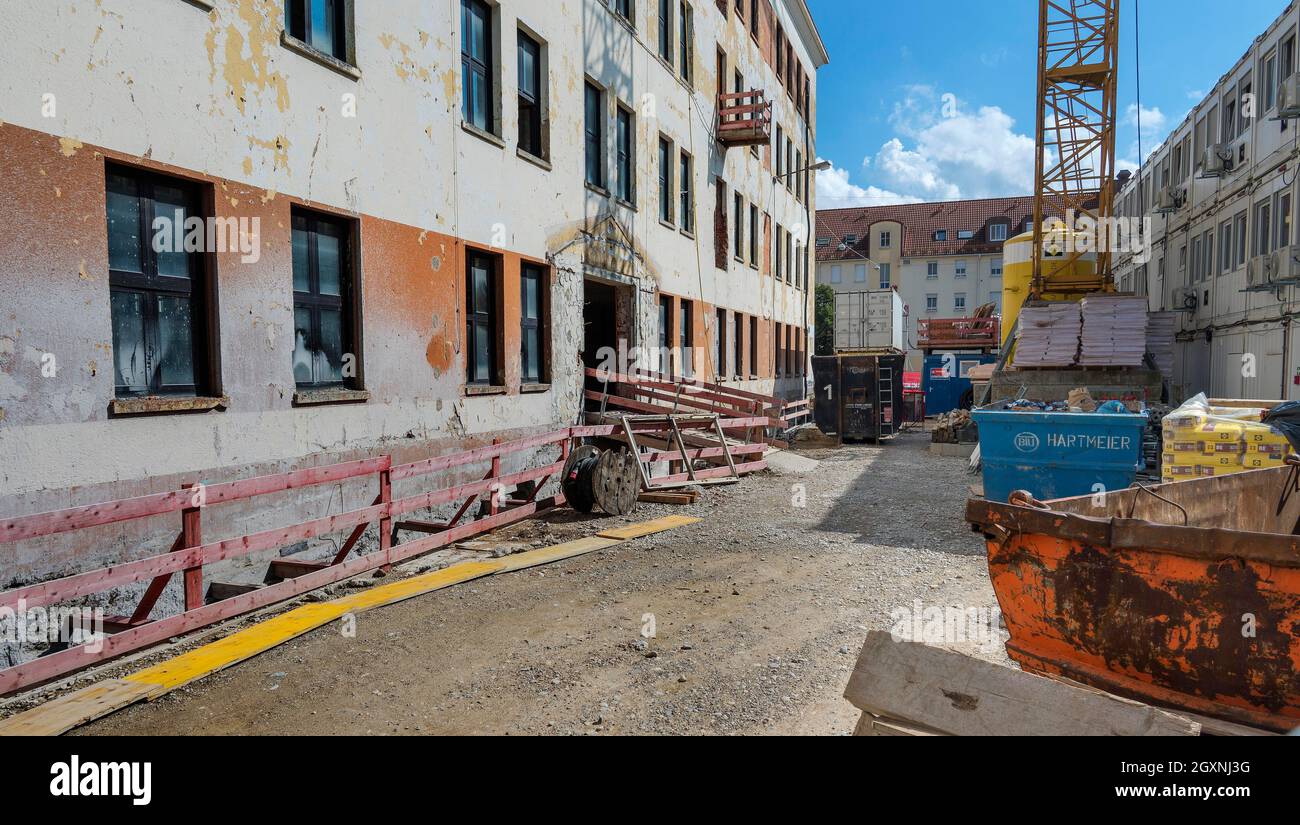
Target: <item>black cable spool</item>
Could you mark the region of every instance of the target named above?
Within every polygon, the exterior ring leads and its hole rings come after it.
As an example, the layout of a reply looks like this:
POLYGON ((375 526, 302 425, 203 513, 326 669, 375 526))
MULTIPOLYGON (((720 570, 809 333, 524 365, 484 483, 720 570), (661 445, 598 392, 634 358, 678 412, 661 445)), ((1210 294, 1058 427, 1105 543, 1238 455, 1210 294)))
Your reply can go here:
POLYGON ((634 509, 640 492, 641 482, 639 458, 627 450, 602 451, 591 445, 585 445, 573 450, 566 464, 561 487, 568 503, 579 512, 590 513, 598 506, 609 515, 626 515, 634 509))

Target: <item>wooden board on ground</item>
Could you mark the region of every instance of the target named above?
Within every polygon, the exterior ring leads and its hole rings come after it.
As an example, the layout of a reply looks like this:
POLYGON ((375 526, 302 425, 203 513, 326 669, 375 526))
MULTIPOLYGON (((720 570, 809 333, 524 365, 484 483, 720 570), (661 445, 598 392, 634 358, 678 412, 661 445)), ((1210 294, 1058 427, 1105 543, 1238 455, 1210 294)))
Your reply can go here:
POLYGON ((157 685, 118 679, 111 679, 94 684, 52 700, 32 709, 0 721, 0 736, 52 736, 59 735, 145 698, 155 689, 157 685))
POLYGON ((604 538, 625 540, 637 538, 696 523, 702 519, 682 516, 667 516, 662 518, 651 521, 603 531, 597 534, 600 538, 604 538))
POLYGON ((888 633, 876 631, 868 636, 844 696, 861 710, 895 725, 923 728, 952 735, 1200 735, 1201 725, 1188 718, 1098 691, 1080 688, 950 651, 912 642, 895 642, 888 633))
POLYGON ((684 490, 679 492, 644 492, 639 495, 638 501, 644 503, 680 505, 687 505, 695 503, 699 497, 699 492, 695 490, 684 490))

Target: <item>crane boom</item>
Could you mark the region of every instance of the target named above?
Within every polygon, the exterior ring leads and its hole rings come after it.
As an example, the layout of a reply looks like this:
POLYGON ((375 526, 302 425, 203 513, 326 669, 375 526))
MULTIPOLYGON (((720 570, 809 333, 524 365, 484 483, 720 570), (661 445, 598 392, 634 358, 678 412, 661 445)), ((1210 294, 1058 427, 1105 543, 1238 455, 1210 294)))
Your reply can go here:
MULTIPOLYGON (((1072 210, 1076 217, 1092 217, 1098 227, 1108 227, 1113 211, 1115 159, 1119 0, 1040 0, 1038 64, 1038 103, 1036 135, 1033 278, 1029 294, 1038 299, 1045 294, 1074 294, 1114 290, 1109 242, 1097 243, 1095 270, 1075 265, 1090 252, 1071 242, 1059 250, 1048 245, 1058 241, 1042 230, 1045 217, 1066 217, 1072 210)), ((1097 238, 1103 242, 1108 237, 1102 229, 1097 238)))

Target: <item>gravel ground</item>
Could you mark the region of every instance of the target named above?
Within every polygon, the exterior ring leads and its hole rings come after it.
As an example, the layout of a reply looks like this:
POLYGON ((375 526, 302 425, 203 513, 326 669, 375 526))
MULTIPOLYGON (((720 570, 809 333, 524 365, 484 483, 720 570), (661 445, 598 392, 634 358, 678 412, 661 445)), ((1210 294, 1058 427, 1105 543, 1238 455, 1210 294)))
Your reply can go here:
MULTIPOLYGON (((927 435, 914 432, 885 445, 801 450, 821 464, 807 475, 762 473, 731 487, 710 487, 693 507, 642 506, 629 522, 671 513, 699 515, 703 522, 553 565, 472 582, 358 616, 353 638, 329 625, 148 705, 135 706, 80 729, 81 734, 359 734, 484 733, 525 734, 850 733, 858 715, 840 695, 867 630, 891 628, 891 612, 915 605, 989 608, 995 605, 980 542, 961 518, 970 483, 964 460, 930 456, 927 435)), ((521 525, 503 538, 537 546, 594 533, 610 524, 561 513, 521 525)), ((1000 647, 949 643, 951 647, 1005 663, 1000 647)))

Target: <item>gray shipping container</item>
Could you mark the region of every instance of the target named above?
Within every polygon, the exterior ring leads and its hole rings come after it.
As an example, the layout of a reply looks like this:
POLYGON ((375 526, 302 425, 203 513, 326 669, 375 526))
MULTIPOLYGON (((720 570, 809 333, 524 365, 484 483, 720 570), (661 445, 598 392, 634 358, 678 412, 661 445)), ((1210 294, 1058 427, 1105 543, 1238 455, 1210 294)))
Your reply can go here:
POLYGON ((905 340, 904 305, 900 295, 892 290, 876 290, 864 292, 837 292, 835 302, 834 348, 838 352, 869 351, 905 351, 905 340))

